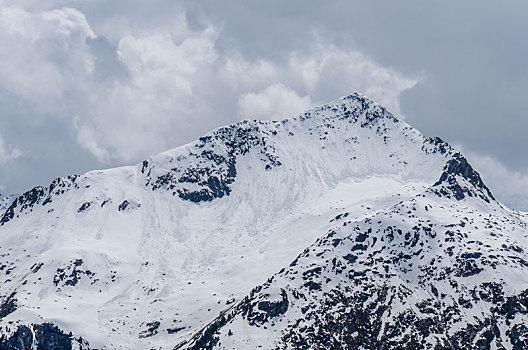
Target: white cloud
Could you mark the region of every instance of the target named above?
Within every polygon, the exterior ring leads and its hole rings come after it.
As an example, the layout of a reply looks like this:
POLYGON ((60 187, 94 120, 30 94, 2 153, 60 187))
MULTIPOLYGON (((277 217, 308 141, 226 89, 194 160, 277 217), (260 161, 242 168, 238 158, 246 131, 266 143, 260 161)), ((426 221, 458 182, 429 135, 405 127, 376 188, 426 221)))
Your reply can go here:
POLYGON ((241 116, 261 119, 272 118, 279 119, 302 111, 310 107, 315 103, 323 103, 349 93, 360 92, 375 100, 386 107, 398 116, 403 117, 400 110, 399 97, 402 92, 413 87, 419 82, 421 78, 408 78, 390 68, 383 67, 360 52, 341 50, 331 45, 320 44, 315 44, 309 54, 302 55, 296 52, 291 53, 287 62, 283 64, 260 60, 253 64, 249 64, 241 59, 228 61, 225 68, 225 76, 230 76, 231 80, 237 79, 240 84, 254 90, 241 95, 238 103, 241 116))
POLYGON ((119 41, 118 51, 120 60, 129 73, 130 79, 123 82, 116 82, 103 93, 95 96, 90 115, 84 115, 78 125, 83 125, 77 130, 94 130, 89 133, 84 133, 82 145, 89 150, 102 161, 109 162, 113 160, 132 161, 158 151, 179 145, 173 140, 183 139, 190 126, 192 120, 207 117, 199 114, 199 109, 195 107, 201 97, 200 84, 204 72, 212 74, 211 69, 216 59, 216 53, 213 47, 215 36, 208 31, 196 37, 188 38, 179 43, 174 42, 170 35, 156 35, 143 38, 125 37, 119 41))
POLYGON ((281 83, 276 83, 256 93, 248 93, 241 96, 238 103, 241 115, 246 118, 257 119, 267 119, 276 120, 295 115, 313 106, 310 96, 301 97, 293 90, 285 86, 281 83))
POLYGON ((21 150, 17 148, 10 144, 7 144, 4 140, 0 134, 0 168, 8 162, 18 158, 22 156, 23 154, 21 150))
POLYGON ((324 89, 331 92, 335 98, 353 92, 361 92, 387 108, 398 116, 402 117, 399 100, 400 94, 404 91, 413 87, 420 81, 419 77, 410 78, 390 68, 382 66, 367 56, 357 51, 348 51, 342 50, 332 45, 325 45, 320 43, 316 45, 311 55, 301 56, 295 53, 291 55, 288 69, 301 78, 308 92, 313 95, 317 95, 324 89))
MULTIPOLYGON (((399 97, 401 92, 413 86, 418 80, 384 67, 358 51, 345 51, 317 40, 308 52, 289 52, 282 60, 260 59, 250 60, 235 51, 222 51, 217 46, 220 31, 213 27, 197 30, 190 28, 183 13, 175 17, 174 26, 143 32, 131 29, 130 23, 118 23, 120 36, 113 38, 116 47, 112 48, 116 62, 126 74, 125 78, 107 77, 101 80, 96 73, 98 63, 102 60, 89 44, 99 37, 83 13, 76 9, 64 8, 47 11, 28 11, 18 6, 11 6, 0 10, 0 86, 28 105, 33 106, 34 118, 44 122, 52 118, 64 121, 73 130, 57 130, 57 133, 75 132, 78 145, 87 150, 102 163, 111 164, 135 162, 148 155, 178 146, 199 136, 212 128, 244 118, 279 119, 301 112, 317 103, 322 103, 355 91, 364 93, 399 114, 399 97)), ((101 27, 105 32, 112 32, 107 23, 101 27)))
POLYGON ((249 61, 237 53, 221 54, 216 47, 218 33, 213 27, 200 31, 192 31, 187 27, 180 27, 184 34, 175 33, 155 34, 142 37, 129 35, 120 39, 118 43, 119 60, 128 72, 130 80, 117 82, 102 93, 95 94, 90 115, 82 115, 76 130, 83 133, 78 138, 81 146, 88 150, 100 160, 111 164, 114 160, 130 162, 153 153, 174 147, 199 135, 210 129, 242 118, 279 119, 298 113, 314 105, 314 101, 321 102, 355 91, 362 91, 374 98, 379 98, 398 114, 398 95, 404 90, 413 86, 416 81, 384 68, 358 52, 342 52, 333 47, 317 46, 308 58, 293 52, 285 63, 266 60, 249 61), (332 96, 323 96, 322 91, 336 91, 332 96), (332 72, 337 67, 338 75, 334 76, 332 72))
POLYGON ((95 131, 89 127, 81 124, 79 118, 74 118, 73 124, 75 129, 77 132, 77 140, 80 146, 92 153, 98 160, 104 163, 109 163, 112 157, 110 153, 105 149, 99 146, 96 141, 95 131))
POLYGON ((67 119, 77 109, 85 109, 76 96, 85 96, 92 88, 87 82, 92 74, 94 67, 94 60, 86 41, 95 37, 83 13, 71 8, 67 8, 31 13, 17 6, 0 8, 0 79, 0 87, 16 98, 19 104, 30 108, 31 114, 26 117, 36 123, 44 123, 48 120, 67 119))
POLYGON ((50 31, 54 32, 58 36, 62 36, 68 38, 76 38, 70 42, 76 43, 81 42, 86 38, 95 38, 95 34, 88 23, 84 14, 76 9, 70 8, 64 8, 60 9, 56 9, 49 11, 42 12, 41 16, 44 20, 50 31))
POLYGON ((249 89, 261 88, 275 82, 279 75, 278 66, 272 62, 266 60, 260 59, 254 62, 249 62, 239 55, 235 54, 229 57, 222 57, 223 62, 217 73, 217 78, 227 86, 233 89, 239 89, 242 87, 249 89))

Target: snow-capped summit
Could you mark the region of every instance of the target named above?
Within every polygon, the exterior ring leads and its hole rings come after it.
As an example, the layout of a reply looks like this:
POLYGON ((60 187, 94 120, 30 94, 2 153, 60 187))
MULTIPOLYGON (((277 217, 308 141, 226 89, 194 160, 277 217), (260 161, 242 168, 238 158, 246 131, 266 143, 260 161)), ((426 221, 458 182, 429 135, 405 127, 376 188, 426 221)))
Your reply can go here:
POLYGON ((352 94, 294 117, 278 121, 244 121, 214 130, 196 141, 152 157, 136 165, 55 179, 49 186, 36 187, 19 196, 0 216, 0 264, 5 283, 1 286, 0 347, 9 344, 69 344, 85 349, 174 348, 311 348, 378 349, 401 342, 403 348, 419 343, 424 348, 457 348, 450 339, 456 335, 458 349, 492 343, 511 349, 527 339, 524 291, 527 287, 526 215, 509 210, 497 201, 465 157, 438 138, 427 138, 376 103, 359 94, 352 94))

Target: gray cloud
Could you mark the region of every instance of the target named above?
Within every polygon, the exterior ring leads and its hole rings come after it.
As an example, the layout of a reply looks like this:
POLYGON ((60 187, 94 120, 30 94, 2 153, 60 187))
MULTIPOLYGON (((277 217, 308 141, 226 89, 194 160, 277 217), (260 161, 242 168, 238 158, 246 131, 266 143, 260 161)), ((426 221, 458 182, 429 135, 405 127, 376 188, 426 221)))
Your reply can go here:
MULTIPOLYGON (((528 172, 528 137, 528 101, 523 96, 528 89, 528 48, 524 42, 528 27, 528 5, 521 1, 484 4, 475 0, 459 3, 408 1, 355 2, 255 1, 139 1, 24 0, 20 1, 0 1, 0 132, 5 162, 0 161, 0 184, 14 192, 49 181, 52 177, 138 161, 150 154, 188 142, 212 128, 244 118, 277 118, 358 90, 387 106, 427 135, 437 135, 495 163, 494 169, 504 169, 489 178, 504 192, 499 183, 509 175, 522 179, 528 172)), ((508 204, 523 207, 525 203, 513 198, 508 204)))
MULTIPOLYGON (((384 65, 411 76, 424 72, 425 81, 402 94, 402 110, 410 123, 429 135, 440 135, 452 142, 463 144, 474 151, 491 154, 512 168, 521 171, 528 171, 528 138, 524 135, 528 129, 528 100, 524 96, 528 90, 528 46, 525 42, 528 29, 528 3, 521 1, 491 2, 471 1, 457 2, 377 1, 361 2, 337 1, 332 3, 292 1, 286 3, 270 1, 263 3, 244 2, 235 10, 225 4, 208 12, 222 24, 227 33, 225 46, 233 45, 257 57, 272 55, 280 56, 289 47, 305 48, 313 32, 340 47, 357 49, 384 65)), ((212 0, 195 11, 202 13, 214 6, 212 0)))

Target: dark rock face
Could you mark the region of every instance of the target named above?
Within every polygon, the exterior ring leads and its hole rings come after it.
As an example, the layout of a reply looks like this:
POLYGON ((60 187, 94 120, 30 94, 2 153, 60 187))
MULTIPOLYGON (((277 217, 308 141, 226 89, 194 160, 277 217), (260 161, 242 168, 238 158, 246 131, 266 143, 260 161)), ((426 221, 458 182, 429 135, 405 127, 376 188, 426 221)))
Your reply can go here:
POLYGON ((86 211, 91 205, 91 202, 85 202, 85 204, 84 202, 78 210, 78 214, 79 213, 86 211))
POLYGON ((238 311, 238 309, 224 311, 216 318, 202 329, 198 333, 193 336, 190 342, 185 341, 175 346, 174 350, 180 349, 193 350, 212 350, 216 344, 217 345, 219 340, 216 334, 218 330, 225 326, 234 316, 234 310, 238 311))
POLYGON ((16 200, 5 212, 0 220, 0 225, 2 225, 8 222, 14 218, 15 214, 16 204, 16 200))
POLYGON ((26 350, 30 349, 33 341, 33 335, 30 328, 24 326, 20 326, 12 336, 6 339, 3 335, 0 338, 0 350, 26 350))
POLYGON ((26 192, 15 200, 3 215, 2 219, 0 219, 0 224, 4 224, 8 222, 14 218, 17 207, 20 207, 20 211, 28 210, 34 206, 38 202, 40 198, 44 197, 45 193, 45 188, 41 187, 36 187, 29 191, 26 192))
MULTIPOLYGON (((319 305, 306 307, 305 320, 312 321, 315 326, 299 327, 293 325, 289 326, 280 341, 295 349, 312 349, 316 348, 335 349, 445 349, 453 349, 460 350, 472 348, 471 344, 476 344, 478 349, 492 349, 493 345, 503 343, 502 337, 509 337, 512 344, 520 344, 519 350, 526 346, 526 329, 521 323, 513 327, 517 332, 511 331, 501 335, 499 330, 498 313, 493 313, 488 317, 466 325, 448 338, 444 337, 449 331, 450 323, 463 316, 459 308, 451 307, 443 309, 441 299, 433 298, 427 299, 415 304, 421 315, 409 309, 399 314, 392 323, 385 323, 383 316, 390 312, 395 306, 398 295, 411 292, 404 287, 374 286, 366 283, 364 291, 359 291, 350 295, 344 290, 334 290, 324 295, 319 305), (432 343, 426 339, 435 334, 437 340, 432 343), (321 306, 334 312, 321 312, 321 306)), ((512 298, 517 300, 520 295, 512 298)))
POLYGON ((289 303, 287 294, 285 290, 281 289, 280 300, 276 301, 263 300, 252 303, 248 301, 242 308, 243 314, 248 320, 251 325, 259 324, 263 324, 267 322, 271 319, 287 313, 289 303))
POLYGON ((31 212, 36 205, 40 204, 44 206, 52 202, 52 198, 63 194, 71 188, 79 188, 75 181, 80 177, 76 175, 72 175, 62 178, 57 178, 47 187, 38 186, 26 192, 17 198, 6 211, 0 219, 0 226, 1 226, 12 220, 16 216, 24 213, 31 212))
POLYGON ((34 327, 35 335, 38 345, 37 349, 40 350, 49 349, 72 350, 72 342, 71 335, 67 335, 64 333, 57 327, 49 323, 45 323, 34 327))
MULTIPOLYGON (((55 325, 48 323, 32 325, 33 331, 27 326, 19 326, 13 335, 7 338, 4 336, 0 337, 0 350, 26 350, 30 349, 34 341, 37 343, 37 350, 71 350, 73 337, 71 335, 66 334, 55 325)), ((81 339, 75 339, 76 343, 83 349, 88 350, 86 346, 86 342, 81 339)))
POLYGON ((171 328, 167 329, 167 333, 170 334, 175 334, 185 329, 185 327, 174 327, 176 328, 171 328))
POLYGON ((139 337, 142 338, 146 338, 151 337, 157 334, 158 333, 158 329, 160 325, 160 322, 158 321, 152 321, 154 322, 146 323, 146 326, 147 328, 139 333, 139 337))
POLYGON ((61 288, 67 286, 73 287, 77 285, 83 275, 87 277, 94 283, 95 282, 94 278, 95 274, 89 270, 84 270, 80 268, 83 264, 83 259, 76 259, 75 261, 71 261, 68 265, 64 267, 58 268, 53 281, 54 285, 60 289, 61 288))
POLYGON ((437 137, 426 137, 424 140, 424 145, 422 149, 426 154, 435 153, 445 154, 452 150, 452 148, 444 141, 441 138, 437 137), (432 149, 429 147, 432 146, 432 149))
POLYGON ((201 137, 188 156, 181 156, 177 159, 179 164, 189 162, 190 166, 183 168, 177 167, 172 169, 168 172, 155 178, 150 178, 150 171, 147 172, 148 162, 143 164, 142 172, 147 174, 147 183, 154 190, 162 188, 171 191, 182 199, 191 201, 196 203, 209 201, 229 195, 231 191, 231 184, 235 181, 237 174, 236 166, 237 157, 245 155, 253 149, 260 155, 266 169, 282 165, 275 155, 275 149, 267 141, 272 133, 265 128, 261 128, 261 123, 244 121, 235 125, 218 129, 210 135, 201 137))
POLYGON ((16 292, 14 292, 6 298, 4 300, 0 305, 0 320, 15 311, 17 308, 16 297, 15 299, 16 292))
POLYGON ((119 211, 125 211, 129 205, 130 204, 128 200, 125 200, 119 205, 118 210, 119 211))
POLYGON ((458 200, 463 200, 466 196, 473 197, 479 197, 489 203, 490 201, 495 199, 488 188, 483 182, 480 176, 460 153, 456 153, 448 161, 440 178, 435 184, 438 188, 434 190, 437 195, 442 196, 453 197, 458 200), (472 186, 465 186, 456 179, 457 175, 467 180, 472 186))

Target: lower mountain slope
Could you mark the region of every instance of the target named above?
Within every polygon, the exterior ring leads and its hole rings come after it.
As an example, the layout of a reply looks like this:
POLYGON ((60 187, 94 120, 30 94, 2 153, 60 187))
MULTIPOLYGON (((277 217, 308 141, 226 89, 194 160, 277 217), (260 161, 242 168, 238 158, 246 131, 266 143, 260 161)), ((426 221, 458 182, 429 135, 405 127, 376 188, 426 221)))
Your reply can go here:
POLYGON ((528 215, 508 209, 494 201, 475 196, 459 200, 445 197, 452 184, 440 182, 424 192, 360 221, 350 220, 346 211, 336 217, 335 226, 297 257, 294 261, 254 289, 240 302, 228 309, 188 340, 179 344, 176 349, 404 349, 510 349, 519 350, 528 348, 528 215))

